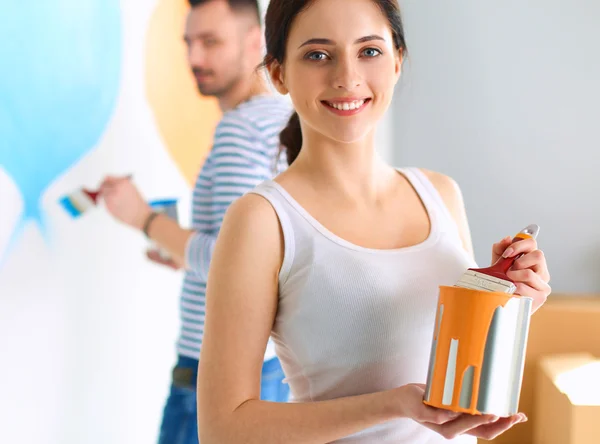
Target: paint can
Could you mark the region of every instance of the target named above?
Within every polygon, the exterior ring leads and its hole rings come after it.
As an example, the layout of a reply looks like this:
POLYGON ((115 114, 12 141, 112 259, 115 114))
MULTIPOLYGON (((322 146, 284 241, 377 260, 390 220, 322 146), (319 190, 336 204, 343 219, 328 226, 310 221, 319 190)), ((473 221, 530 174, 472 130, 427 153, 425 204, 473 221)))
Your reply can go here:
POLYGON ((438 408, 472 414, 489 414, 506 417, 517 413, 522 382, 530 320, 533 298, 457 287, 441 286, 439 296, 424 400, 425 404, 438 408))

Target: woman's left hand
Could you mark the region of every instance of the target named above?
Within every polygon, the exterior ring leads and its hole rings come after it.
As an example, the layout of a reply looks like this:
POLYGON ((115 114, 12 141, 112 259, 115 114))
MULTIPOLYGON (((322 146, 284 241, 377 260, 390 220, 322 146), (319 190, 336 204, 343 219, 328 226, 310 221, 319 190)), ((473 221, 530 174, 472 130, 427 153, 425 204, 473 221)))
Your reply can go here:
POLYGON ((507 273, 508 277, 513 280, 517 288, 515 294, 533 298, 533 303, 532 312, 534 312, 543 305, 546 299, 551 292, 551 288, 548 284, 550 277, 545 257, 542 251, 537 249, 537 243, 535 239, 525 239, 517 241, 513 243, 512 238, 508 236, 492 246, 492 264, 496 263, 501 257, 514 257, 522 253, 524 255, 517 259, 507 273))

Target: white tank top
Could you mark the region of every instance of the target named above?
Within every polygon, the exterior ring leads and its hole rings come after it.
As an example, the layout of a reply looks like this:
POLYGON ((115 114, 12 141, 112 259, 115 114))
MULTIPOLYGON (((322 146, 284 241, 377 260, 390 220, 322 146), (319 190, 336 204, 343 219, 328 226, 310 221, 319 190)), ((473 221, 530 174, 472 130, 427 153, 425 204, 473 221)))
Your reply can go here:
MULTIPOLYGON (((427 374, 439 285, 454 285, 465 270, 474 264, 464 249, 456 225, 437 190, 418 168, 399 169, 410 182, 420 197, 429 215, 431 228, 428 238, 420 244, 404 248, 388 250, 370 249, 355 245, 330 232, 306 211, 276 182, 266 180, 253 191, 267 199, 276 211, 282 228, 285 247, 282 267, 279 276, 279 304, 272 335, 294 402, 305 402, 326 400, 381 391, 412 383, 425 383, 427 374)), ((370 443, 393 442, 397 444, 440 444, 450 442, 410 419, 399 419, 370 428, 335 442, 342 443, 370 443)), ((476 443, 475 438, 464 436, 451 442, 458 443, 476 443)))

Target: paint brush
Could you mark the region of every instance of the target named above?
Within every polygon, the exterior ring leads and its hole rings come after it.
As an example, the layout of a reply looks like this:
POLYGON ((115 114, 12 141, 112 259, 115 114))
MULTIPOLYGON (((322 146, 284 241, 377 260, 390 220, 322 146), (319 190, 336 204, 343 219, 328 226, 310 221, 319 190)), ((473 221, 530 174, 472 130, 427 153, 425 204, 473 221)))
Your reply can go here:
MULTIPOLYGON (((92 190, 82 187, 59 199, 59 203, 70 216, 74 218, 78 218, 88 210, 97 206, 99 195, 100 197, 100 190, 92 190)), ((132 174, 126 176, 127 179, 132 179, 132 174)))
MULTIPOLYGON (((512 294, 516 291, 516 287, 514 283, 506 274, 516 260, 524 254, 520 254, 516 256, 507 258, 501 257, 496 263, 489 267, 483 268, 469 268, 454 286, 468 288, 478 290, 498 292, 512 294)), ((531 238, 535 239, 539 233, 540 228, 537 224, 533 224, 526 227, 517 234, 512 240, 513 243, 520 240, 531 238)))
POLYGON ((71 217, 76 218, 80 216, 88 210, 96 206, 100 192, 97 190, 93 191, 85 188, 81 188, 63 197, 59 201, 59 203, 63 208, 71 217))

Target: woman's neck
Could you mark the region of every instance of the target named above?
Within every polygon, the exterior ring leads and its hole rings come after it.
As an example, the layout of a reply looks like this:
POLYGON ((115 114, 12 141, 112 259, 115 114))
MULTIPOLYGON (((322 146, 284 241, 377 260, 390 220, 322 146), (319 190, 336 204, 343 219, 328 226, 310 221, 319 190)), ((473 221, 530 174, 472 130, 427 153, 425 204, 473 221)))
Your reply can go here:
POLYGON ((325 138, 319 134, 313 134, 309 131, 303 134, 303 146, 297 159, 294 163, 294 169, 310 178, 311 185, 321 191, 327 193, 332 192, 356 202, 371 203, 378 200, 382 193, 384 193, 391 178, 390 173, 394 171, 383 161, 374 148, 374 130, 361 140, 351 143, 341 143, 325 138))

